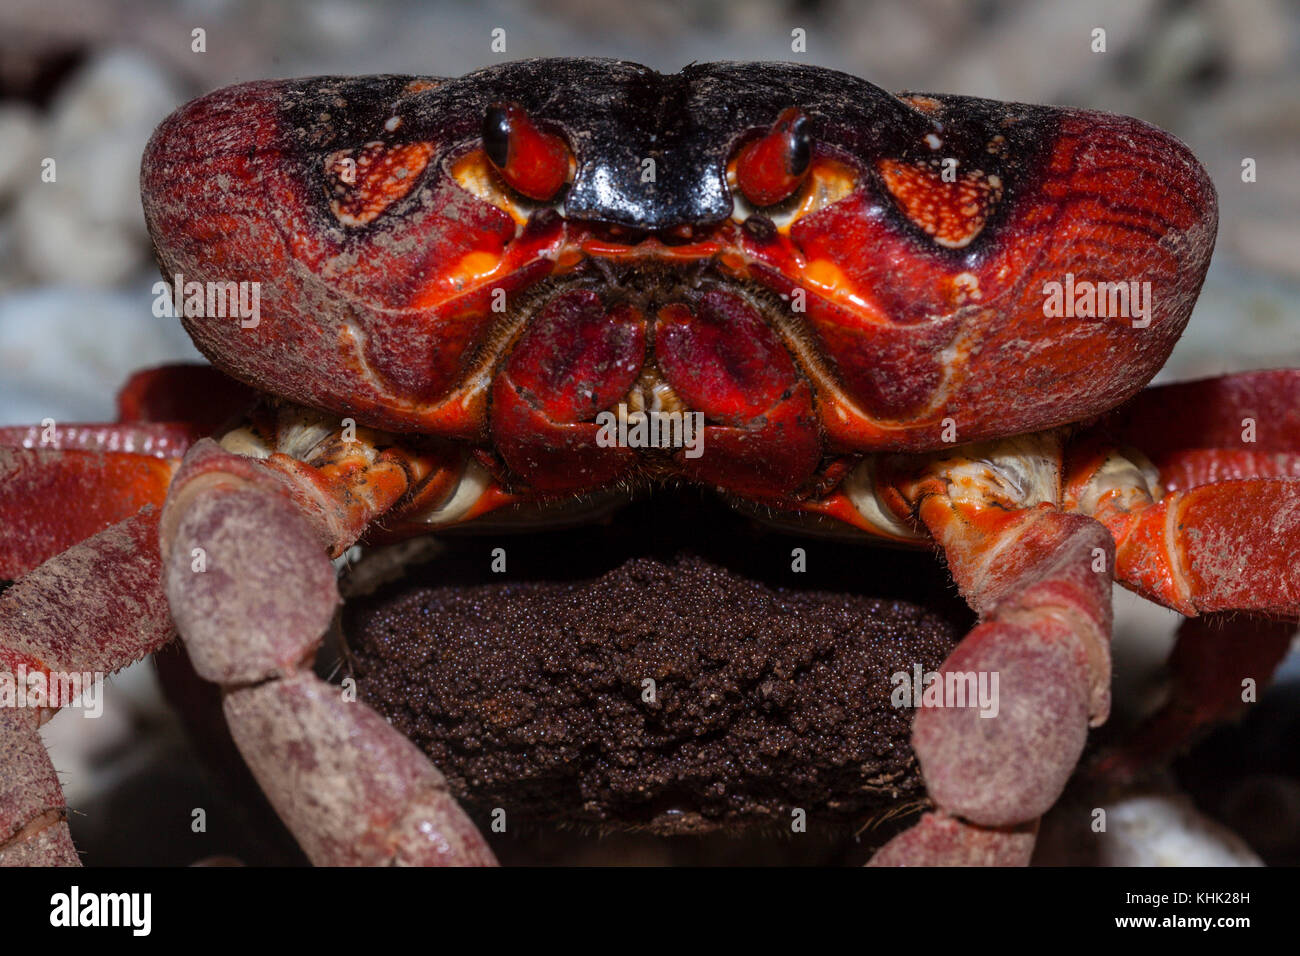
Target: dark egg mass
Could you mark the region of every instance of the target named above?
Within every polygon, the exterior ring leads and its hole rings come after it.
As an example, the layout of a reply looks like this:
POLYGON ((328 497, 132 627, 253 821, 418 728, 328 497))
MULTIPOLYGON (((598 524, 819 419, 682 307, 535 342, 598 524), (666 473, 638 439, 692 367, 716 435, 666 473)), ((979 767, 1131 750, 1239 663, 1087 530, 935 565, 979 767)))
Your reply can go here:
POLYGON ((775 589, 693 555, 676 558, 635 557, 592 580, 411 588, 350 605, 345 623, 361 696, 422 748, 447 777, 456 796, 485 819, 500 807, 511 821, 564 822, 604 829, 646 828, 663 834, 694 833, 759 825, 788 830, 797 808, 813 821, 848 825, 925 792, 908 741, 912 712, 890 704, 891 673, 937 667, 956 641, 946 619, 911 603, 827 592, 775 589))

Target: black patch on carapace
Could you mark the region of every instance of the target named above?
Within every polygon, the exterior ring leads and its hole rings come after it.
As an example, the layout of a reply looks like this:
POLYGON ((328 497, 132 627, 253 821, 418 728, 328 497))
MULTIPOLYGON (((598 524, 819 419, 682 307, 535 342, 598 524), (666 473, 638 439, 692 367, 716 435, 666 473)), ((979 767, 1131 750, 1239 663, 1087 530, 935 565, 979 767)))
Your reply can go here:
MULTIPOLYGON (((292 82, 285 93, 282 116, 305 160, 373 141, 438 143, 438 162, 430 163, 425 176, 444 175, 440 159, 479 139, 486 110, 492 103, 517 101, 540 126, 562 134, 575 154, 578 169, 564 202, 567 217, 649 231, 664 231, 678 226, 707 227, 732 215, 733 201, 725 179, 725 167, 742 139, 769 128, 786 107, 797 107, 805 113, 813 149, 859 165, 864 174, 863 185, 897 221, 905 222, 875 173, 875 162, 885 158, 909 161, 955 156, 961 169, 981 169, 1002 178, 1006 207, 1056 129, 1054 109, 959 96, 932 95, 942 105, 935 115, 925 114, 868 82, 838 71, 781 62, 694 64, 675 74, 662 74, 638 64, 601 58, 526 59, 480 70, 417 93, 402 93, 413 77, 322 77, 292 82), (1007 140, 999 154, 988 151, 989 140, 1000 132, 1007 140), (644 160, 654 159, 654 182, 643 181, 644 160), (402 120, 395 132, 385 131, 385 122, 394 115, 402 120), (936 133, 944 145, 932 151, 925 138, 936 133)), ((996 214, 975 243, 963 250, 938 250, 938 254, 973 255, 996 225, 996 214)), ((418 202, 418 189, 386 214, 399 214, 406 203, 418 202)))

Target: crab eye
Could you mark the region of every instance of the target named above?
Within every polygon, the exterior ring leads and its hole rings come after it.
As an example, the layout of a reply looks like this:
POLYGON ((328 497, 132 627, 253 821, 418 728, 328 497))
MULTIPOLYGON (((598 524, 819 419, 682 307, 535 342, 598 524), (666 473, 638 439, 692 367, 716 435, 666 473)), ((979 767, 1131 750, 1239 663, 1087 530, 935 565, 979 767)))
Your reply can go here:
POLYGON ((485 112, 482 130, 483 149, 493 166, 510 187, 526 197, 539 201, 548 201, 556 195, 569 177, 572 156, 562 137, 541 131, 518 104, 492 104, 485 112))
POLYGON ((766 134, 743 149, 737 161, 736 172, 738 183, 746 198, 756 206, 763 207, 774 205, 791 196, 803 181, 810 167, 812 152, 811 136, 807 128, 807 118, 799 109, 789 108, 782 112, 773 126, 766 134))

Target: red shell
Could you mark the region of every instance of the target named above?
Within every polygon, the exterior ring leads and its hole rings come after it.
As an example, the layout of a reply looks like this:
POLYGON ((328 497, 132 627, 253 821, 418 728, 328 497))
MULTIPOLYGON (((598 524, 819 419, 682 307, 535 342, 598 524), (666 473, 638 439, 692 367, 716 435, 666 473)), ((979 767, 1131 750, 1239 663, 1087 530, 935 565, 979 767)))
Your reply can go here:
MULTIPOLYGON (((823 455, 849 451, 930 449, 953 439, 971 441, 1051 427, 1099 414, 1131 397, 1161 367, 1186 323, 1208 265, 1217 225, 1216 194, 1204 170, 1182 142, 1139 120, 1088 111, 1026 106, 951 96, 893 96, 841 73, 785 64, 695 66, 673 77, 610 61, 512 63, 453 81, 395 77, 254 82, 221 90, 185 105, 159 127, 145 154, 142 177, 145 212, 167 278, 260 282, 260 324, 248 329, 232 318, 184 318, 199 348, 223 370, 262 389, 383 428, 501 443, 504 415, 530 431, 548 419, 559 459, 588 440, 594 405, 578 396, 619 397, 639 361, 651 362, 689 407, 704 410, 719 448, 733 441, 725 469, 715 457, 699 477, 717 482, 720 467, 744 493, 788 493, 823 455), (552 209, 521 199, 493 202, 459 182, 456 163, 473 164, 484 106, 508 100, 566 138, 577 172, 552 209), (793 220, 726 218, 725 171, 738 150, 792 106, 807 115, 814 156, 810 182, 786 202, 793 220), (564 347, 535 346, 548 303, 567 289, 590 291, 605 305, 574 325, 596 338, 567 378, 547 366, 564 347), (1052 282, 1075 292, 1101 282, 1149 293, 1149 321, 1047 313, 1052 282), (759 375, 690 372, 725 368, 750 346, 711 337, 705 312, 731 301, 734 335, 748 335, 780 383, 778 406, 759 375), (707 279, 678 303, 694 317, 671 319, 672 291, 702 277, 707 279), (632 320, 645 347, 600 338, 632 320), (652 183, 637 180, 641 147, 657 165, 652 183), (489 405, 527 394, 526 407, 503 408, 494 426, 489 405), (782 455, 763 478, 745 477, 755 460, 782 455), (617 303, 631 298, 639 316, 618 318, 617 303), (812 189, 848 184, 819 204, 812 189), (764 432, 786 412, 790 429, 764 432)), ((599 455, 593 474, 607 480, 617 464, 599 455)), ((505 443, 553 441, 511 432, 505 443)))

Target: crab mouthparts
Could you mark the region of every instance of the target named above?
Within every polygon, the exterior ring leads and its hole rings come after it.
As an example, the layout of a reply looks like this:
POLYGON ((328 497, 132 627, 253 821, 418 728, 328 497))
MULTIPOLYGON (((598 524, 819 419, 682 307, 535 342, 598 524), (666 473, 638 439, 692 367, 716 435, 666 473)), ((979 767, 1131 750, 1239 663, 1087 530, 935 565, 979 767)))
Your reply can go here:
POLYGON ((621 481, 638 472, 657 478, 685 478, 752 498, 789 495, 809 480, 821 462, 822 453, 811 387, 770 315, 775 307, 760 292, 720 277, 705 264, 686 270, 661 264, 630 267, 604 262, 538 291, 495 378, 491 406, 493 443, 518 481, 546 494, 580 493, 621 481), (672 416, 670 442, 631 442, 628 415, 672 416))

